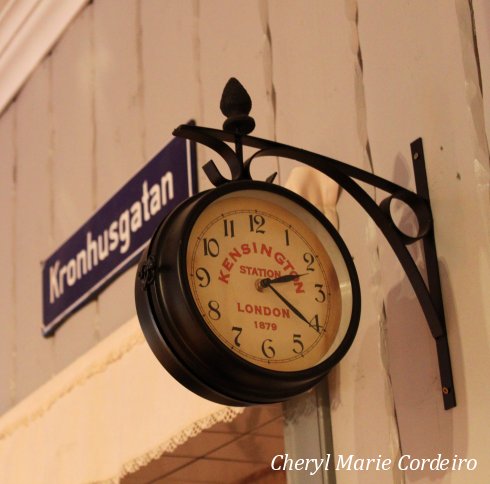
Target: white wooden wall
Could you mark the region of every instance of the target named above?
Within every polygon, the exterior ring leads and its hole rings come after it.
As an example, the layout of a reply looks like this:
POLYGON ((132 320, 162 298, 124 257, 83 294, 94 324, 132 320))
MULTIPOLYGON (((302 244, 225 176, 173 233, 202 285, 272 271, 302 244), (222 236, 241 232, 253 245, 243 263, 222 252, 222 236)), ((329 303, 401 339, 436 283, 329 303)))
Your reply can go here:
MULTIPOLYGON (((361 282, 363 301, 361 327, 351 351, 330 376, 331 402, 335 452, 365 457, 411 455, 416 457, 457 456, 479 459, 473 475, 463 472, 340 472, 338 482, 407 482, 440 478, 447 482, 484 482, 490 474, 487 452, 490 442, 487 420, 490 392, 486 377, 490 366, 490 229, 488 140, 490 135, 490 9, 486 0, 95 0, 72 22, 47 57, 43 59, 0 118, 0 268, 1 325, 0 330, 0 413, 8 409, 134 315, 132 269, 70 319, 48 340, 41 336, 41 262, 170 139, 172 128, 194 117, 199 124, 219 128, 224 120, 219 110, 220 93, 229 76, 238 77, 252 96, 257 127, 254 134, 322 153, 376 173, 409 188, 414 188, 409 143, 421 135, 424 140, 458 406, 447 413, 443 410, 434 344, 415 297, 398 262, 372 222, 346 193, 339 202, 340 230, 354 256, 361 282)), ((266 160, 255 174, 261 179, 277 169, 277 160, 266 160)), ((282 161, 278 169, 283 184, 293 164, 282 161)), ((201 165, 214 155, 204 149, 199 151, 201 165)), ((380 201, 384 194, 365 188, 380 201)), ((413 255, 421 262, 420 250, 413 248, 413 255)), ((201 175, 201 189, 209 186, 201 175)))

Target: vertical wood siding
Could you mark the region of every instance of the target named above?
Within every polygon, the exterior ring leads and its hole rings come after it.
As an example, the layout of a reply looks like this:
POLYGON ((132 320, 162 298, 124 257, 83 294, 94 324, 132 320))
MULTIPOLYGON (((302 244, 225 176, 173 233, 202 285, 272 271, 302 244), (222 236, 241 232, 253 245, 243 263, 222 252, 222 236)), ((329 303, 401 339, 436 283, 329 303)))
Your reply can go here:
MULTIPOLYGON (((403 452, 418 457, 456 454, 479 459, 479 472, 490 474, 483 443, 489 439, 485 413, 490 397, 485 377, 490 363, 490 274, 488 120, 488 61, 482 68, 476 42, 482 39, 480 52, 490 52, 484 28, 488 10, 481 1, 346 0, 342 1, 246 0, 95 0, 76 18, 0 118, 0 213, 3 229, 0 239, 1 297, 0 356, 0 412, 4 412, 134 315, 133 290, 134 269, 129 271, 60 327, 52 339, 41 337, 41 262, 147 161, 171 139, 172 128, 193 118, 200 124, 219 128, 224 120, 219 110, 220 93, 229 76, 239 77, 252 96, 257 127, 255 134, 322 153, 375 173, 409 188, 414 188, 409 143, 421 135, 424 140, 458 402, 457 409, 443 412, 434 344, 415 297, 398 262, 372 222, 348 195, 342 194, 339 204, 340 230, 354 256, 360 278, 363 300, 361 325, 353 348, 329 377, 335 452, 360 456, 396 458, 403 452)), ((256 162, 254 176, 261 180, 277 169, 283 184, 295 163, 270 159, 256 162)), ((429 474, 422 472, 363 473, 363 477, 385 483, 427 479, 429 474)), ((472 478, 463 473, 440 473, 449 483, 472 478)), ((200 164, 212 159, 223 166, 210 150, 199 148, 200 164)), ((352 482, 353 473, 339 472, 337 482, 352 482)), ((396 215, 410 225, 409 214, 400 207, 396 215)), ((200 188, 209 188, 209 182, 200 174, 200 188)), ((365 188, 380 202, 384 194, 365 188)), ((410 250, 423 267, 418 247, 410 250)))

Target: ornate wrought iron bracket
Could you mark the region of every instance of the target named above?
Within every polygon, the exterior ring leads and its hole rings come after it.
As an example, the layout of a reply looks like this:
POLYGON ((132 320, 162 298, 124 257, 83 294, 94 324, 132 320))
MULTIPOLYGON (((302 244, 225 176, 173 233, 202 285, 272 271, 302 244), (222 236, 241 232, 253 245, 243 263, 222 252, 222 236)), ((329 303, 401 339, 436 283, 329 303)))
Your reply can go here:
MULTIPOLYGON (((216 186, 226 183, 251 178, 250 166, 258 158, 270 156, 292 159, 314 168, 334 180, 357 201, 373 220, 386 238, 405 271, 423 311, 436 345, 444 405, 445 409, 453 408, 456 404, 440 281, 432 215, 428 187, 422 138, 410 143, 416 184, 416 192, 408 190, 392 182, 371 173, 334 159, 298 148, 248 135, 256 125, 250 116, 251 100, 244 88, 236 79, 231 78, 225 87, 220 106, 223 113, 227 117, 222 130, 188 125, 182 125, 175 129, 173 134, 202 144, 212 149, 222 157, 230 169, 231 178, 224 177, 212 160, 205 164, 203 168, 211 182, 216 186), (411 237, 398 228, 391 215, 390 206, 393 200, 400 200, 409 206, 417 218, 418 232, 411 237), (409 252, 406 245, 422 240, 427 274, 427 284, 409 252), (390 195, 378 204, 355 180, 363 182, 386 192, 390 195), (258 150, 247 159, 243 160, 243 145, 258 150), (226 143, 234 143, 234 150, 226 143)), ((266 180, 272 181, 274 175, 266 180)))

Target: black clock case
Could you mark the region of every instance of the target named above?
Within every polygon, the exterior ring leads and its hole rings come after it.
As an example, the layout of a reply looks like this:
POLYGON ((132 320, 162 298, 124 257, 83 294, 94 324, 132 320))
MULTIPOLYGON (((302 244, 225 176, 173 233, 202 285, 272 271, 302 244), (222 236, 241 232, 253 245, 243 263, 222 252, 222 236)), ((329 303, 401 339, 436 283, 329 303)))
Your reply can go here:
POLYGON ((241 406, 279 402, 287 400, 315 386, 345 354, 353 342, 358 326, 360 315, 360 290, 357 275, 351 256, 337 231, 321 212, 304 199, 291 191, 270 183, 254 181, 236 181, 196 195, 183 202, 160 224, 140 260, 135 286, 135 295, 137 312, 143 332, 155 356, 173 377, 190 390, 207 399, 221 404, 241 406), (353 304, 349 326, 341 343, 329 358, 312 368, 300 371, 284 372, 269 370, 252 364, 241 358, 224 345, 212 332, 202 318, 193 300, 186 272, 186 260, 187 242, 192 228, 199 215, 210 203, 231 192, 251 189, 272 192, 288 198, 316 217, 334 239, 343 256, 349 273, 353 296, 353 304))

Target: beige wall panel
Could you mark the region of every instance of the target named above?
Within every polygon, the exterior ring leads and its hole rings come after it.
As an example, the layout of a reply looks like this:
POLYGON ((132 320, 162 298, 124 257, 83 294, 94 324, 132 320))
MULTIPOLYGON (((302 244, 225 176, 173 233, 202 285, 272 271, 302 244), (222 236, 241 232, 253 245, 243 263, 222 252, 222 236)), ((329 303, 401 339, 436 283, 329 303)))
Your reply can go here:
POLYGON ((172 138, 172 132, 178 125, 200 117, 199 108, 200 104, 197 65, 197 31, 196 12, 192 1, 177 1, 145 0, 141 5, 141 31, 140 47, 142 51, 144 124, 145 161, 150 159, 164 147, 172 138))
POLYGON ((17 156, 17 170, 15 224, 16 263, 15 274, 16 327, 15 333, 16 341, 15 385, 17 401, 27 395, 53 373, 52 341, 42 337, 41 330, 42 318, 41 263, 46 257, 52 247, 53 203, 51 192, 51 140, 52 130, 50 110, 50 60, 48 57, 36 70, 20 94, 16 103, 16 125, 15 140, 17 156))
MULTIPOLYGON (((336 158, 370 171, 366 148, 367 142, 364 97, 360 67, 358 61, 358 38, 354 7, 340 3, 308 2, 308 9, 296 2, 274 2, 269 3, 272 43, 273 73, 277 104, 276 130, 278 140, 336 158)), ((393 421, 393 405, 379 340, 383 315, 382 298, 379 289, 379 262, 377 258, 375 232, 365 213, 345 192, 339 202, 340 231, 354 258, 359 275, 363 301, 360 327, 355 342, 346 357, 330 376, 332 423, 335 454, 352 454, 362 457, 382 454, 391 459, 398 454, 398 443, 393 421)), ((367 471, 362 473, 363 479, 379 482, 392 482, 393 474, 367 471)), ((354 473, 338 471, 337 476, 338 482, 351 482, 354 473)), ((283 174, 287 175, 293 164, 286 162, 283 174)))
MULTIPOLYGON (((98 208, 119 189, 144 163, 142 136, 141 69, 138 51, 138 43, 140 36, 138 1, 134 0, 97 0, 93 5, 94 12, 95 92, 95 117, 96 203, 98 208)), ((105 336, 135 314, 133 291, 134 279, 134 270, 129 270, 121 276, 98 297, 100 336, 105 336)))
MULTIPOLYGON (((52 70, 51 79, 53 125, 53 178, 54 242, 52 250, 56 249, 76 231, 93 213, 95 208, 94 191, 94 169, 93 82, 92 15, 93 7, 89 7, 72 23, 55 49, 51 59, 52 70)), ((61 369, 96 343, 96 303, 92 302, 71 316, 57 331, 54 338, 54 348, 56 368, 61 369)))
POLYGON ((15 180, 16 160, 14 140, 15 109, 12 104, 0 119, 0 218, 3 228, 0 240, 0 264, 2 275, 0 282, 0 303, 2 336, 0 340, 0 415, 13 403, 14 392, 15 344, 15 281, 14 272, 15 250, 14 242, 15 230, 14 212, 15 208, 15 180))
POLYGON ((473 0, 472 3, 474 11, 474 24, 479 60, 479 64, 484 101, 483 105, 487 143, 490 138, 490 50, 490 3, 486 0, 473 0))
MULTIPOLYGON (((355 76, 357 49, 357 39, 354 27, 348 17, 348 8, 341 3, 337 3, 314 0, 301 5, 293 0, 280 1, 270 0, 269 6, 272 41, 273 75, 277 108, 277 137, 279 141, 352 163, 362 159, 364 146, 359 140, 356 113, 362 94, 359 90, 355 76)), ((281 163, 281 179, 287 179, 292 162, 281 163)))
MULTIPOLYGON (((225 119, 219 108, 222 91, 229 78, 234 77, 240 81, 249 93, 253 103, 251 115, 256 120, 256 128, 251 134, 259 137, 274 138, 273 126, 271 60, 271 48, 267 30, 267 5, 263 2, 214 0, 199 3, 197 14, 199 41, 198 47, 200 82, 203 107, 202 125, 221 129, 225 119)), ((252 164, 252 176, 259 180, 263 180, 278 169, 276 159, 262 159, 252 164)), ((201 157, 201 162, 206 162, 212 158, 225 176, 229 178, 229 171, 225 163, 213 152, 205 150, 201 157)), ((204 175, 200 175, 201 187, 210 187, 209 183, 204 175)))
POLYGON ((488 158, 474 50, 470 11, 466 2, 393 2, 388 0, 361 2, 359 21, 364 64, 369 134, 376 173, 413 188, 409 143, 419 136, 423 136, 432 205, 458 406, 447 413, 443 410, 434 344, 406 277, 385 244, 381 241, 382 283, 385 294, 388 325, 388 352, 403 452, 418 457, 431 457, 441 453, 446 457, 458 456, 478 459, 478 470, 473 472, 407 472, 407 482, 437 478, 449 482, 482 482, 490 473, 486 451, 488 444, 487 412, 490 394, 483 369, 490 367, 489 249, 488 158))

